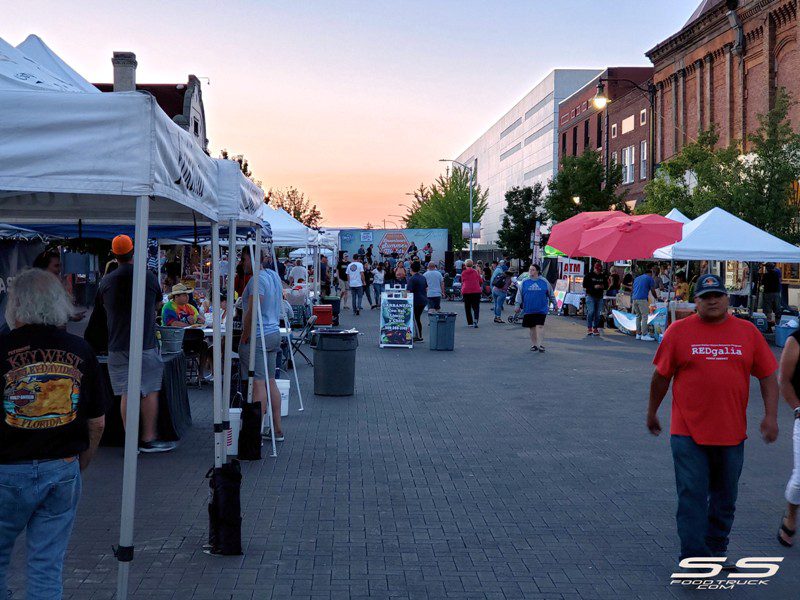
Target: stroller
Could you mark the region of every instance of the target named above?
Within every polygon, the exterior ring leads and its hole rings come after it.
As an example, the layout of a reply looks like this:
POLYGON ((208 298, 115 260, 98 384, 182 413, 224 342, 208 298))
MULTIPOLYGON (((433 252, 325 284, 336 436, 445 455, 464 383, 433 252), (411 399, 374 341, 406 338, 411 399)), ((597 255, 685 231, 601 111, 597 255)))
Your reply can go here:
POLYGON ((452 301, 462 301, 461 284, 461 276, 459 273, 452 281, 448 286, 446 283, 445 290, 445 295, 447 300, 452 301))

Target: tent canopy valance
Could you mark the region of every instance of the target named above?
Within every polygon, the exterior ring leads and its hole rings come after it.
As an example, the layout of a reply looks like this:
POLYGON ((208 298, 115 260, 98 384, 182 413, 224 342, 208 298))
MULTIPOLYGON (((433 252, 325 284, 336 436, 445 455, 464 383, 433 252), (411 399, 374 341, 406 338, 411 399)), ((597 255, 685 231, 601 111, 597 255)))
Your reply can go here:
POLYGON ((756 227, 718 207, 716 207, 683 226, 683 239, 672 245, 656 250, 653 256, 658 259, 675 260, 725 260, 771 262, 800 262, 800 248, 782 240, 756 227))

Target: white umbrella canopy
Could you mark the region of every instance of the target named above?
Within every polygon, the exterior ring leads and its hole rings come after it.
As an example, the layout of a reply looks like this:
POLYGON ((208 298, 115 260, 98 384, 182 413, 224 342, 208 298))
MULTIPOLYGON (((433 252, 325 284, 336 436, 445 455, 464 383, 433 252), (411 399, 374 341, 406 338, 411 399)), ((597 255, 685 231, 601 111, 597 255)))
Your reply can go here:
POLYGON ((654 257, 658 259, 675 260, 729 260, 767 262, 800 262, 800 248, 782 240, 756 227, 718 207, 705 213, 684 226, 682 241, 655 251, 654 257))

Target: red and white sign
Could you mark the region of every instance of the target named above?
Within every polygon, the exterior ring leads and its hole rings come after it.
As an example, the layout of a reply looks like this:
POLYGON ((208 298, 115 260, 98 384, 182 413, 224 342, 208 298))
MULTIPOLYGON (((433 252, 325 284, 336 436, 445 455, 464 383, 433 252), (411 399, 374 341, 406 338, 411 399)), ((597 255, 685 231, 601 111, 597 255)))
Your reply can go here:
POLYGON ((410 244, 405 234, 401 233, 392 232, 390 233, 386 233, 378 246, 379 252, 385 255, 389 255, 393 253, 404 255, 410 245, 410 244))

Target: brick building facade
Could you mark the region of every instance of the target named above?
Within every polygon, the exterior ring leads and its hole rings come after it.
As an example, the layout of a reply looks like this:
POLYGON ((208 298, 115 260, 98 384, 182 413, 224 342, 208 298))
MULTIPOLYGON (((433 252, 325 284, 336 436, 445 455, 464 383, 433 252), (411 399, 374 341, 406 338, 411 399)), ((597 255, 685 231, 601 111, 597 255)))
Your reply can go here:
POLYGON ((649 67, 610 67, 559 104, 558 153, 560 164, 564 157, 581 155, 587 148, 600 152, 605 163, 609 150, 611 160, 623 166, 623 183, 619 191, 627 190, 626 199, 632 206, 643 198, 648 173, 649 121, 649 101, 647 95, 625 80, 630 80, 644 88, 652 75, 653 69, 649 67), (599 78, 604 80, 605 94, 609 101, 605 109, 597 111, 592 102, 596 94, 599 78), (607 122, 609 131, 606 138, 607 122))
MULTIPOLYGON (((654 83, 656 87, 656 161, 660 162, 677 153, 686 143, 696 139, 698 132, 714 123, 720 135, 720 145, 727 145, 734 141, 742 143, 743 151, 747 151, 746 136, 758 127, 757 115, 766 113, 773 105, 776 89, 784 86, 795 99, 800 99, 800 51, 798 47, 798 0, 741 0, 737 3, 723 0, 704 0, 681 30, 646 53, 654 65, 654 83), (729 11, 729 5, 739 5, 729 11)), ((789 115, 795 127, 800 126, 800 105, 794 105, 789 115)))

